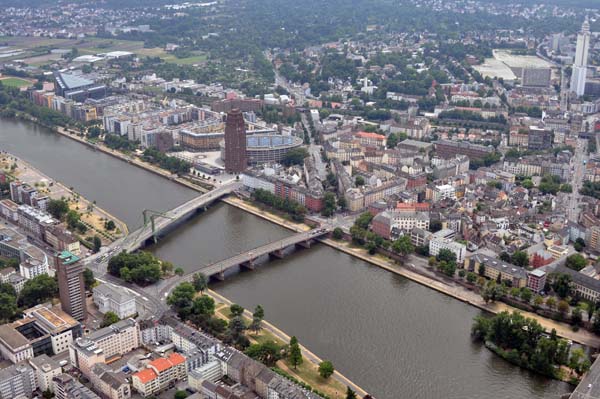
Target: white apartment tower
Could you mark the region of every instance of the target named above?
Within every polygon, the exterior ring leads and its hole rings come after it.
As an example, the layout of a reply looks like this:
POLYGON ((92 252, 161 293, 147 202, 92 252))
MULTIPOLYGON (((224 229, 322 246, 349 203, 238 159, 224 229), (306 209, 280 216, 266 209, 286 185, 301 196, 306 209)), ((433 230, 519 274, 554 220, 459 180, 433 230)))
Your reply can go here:
POLYGON ((585 90, 586 77, 587 73, 587 66, 589 49, 590 39, 590 26, 587 16, 583 23, 581 31, 577 37, 576 51, 571 78, 570 90, 579 97, 583 95, 585 90))

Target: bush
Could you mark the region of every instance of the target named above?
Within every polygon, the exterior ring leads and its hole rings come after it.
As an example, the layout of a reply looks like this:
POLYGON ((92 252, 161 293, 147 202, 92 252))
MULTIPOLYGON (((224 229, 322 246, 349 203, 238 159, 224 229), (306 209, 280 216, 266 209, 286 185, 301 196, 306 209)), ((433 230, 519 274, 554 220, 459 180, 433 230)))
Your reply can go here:
POLYGON ((342 239, 344 235, 343 231, 340 227, 336 227, 333 231, 332 233, 332 237, 337 240, 338 240, 342 239))
POLYGON ((332 362, 327 360, 325 360, 319 364, 319 373, 322 378, 326 379, 330 377, 334 372, 334 367, 332 362))

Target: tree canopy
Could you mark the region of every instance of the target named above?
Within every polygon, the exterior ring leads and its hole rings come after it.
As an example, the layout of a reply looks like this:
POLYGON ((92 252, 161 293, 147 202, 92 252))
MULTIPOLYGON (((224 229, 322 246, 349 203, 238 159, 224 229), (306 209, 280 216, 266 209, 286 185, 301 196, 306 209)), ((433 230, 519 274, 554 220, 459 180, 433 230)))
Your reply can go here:
MULTIPOLYGON (((505 311, 491 317, 477 316, 472 327, 472 333, 475 339, 493 343, 492 349, 501 356, 513 363, 551 377, 557 377, 557 370, 555 366, 568 365, 569 346, 566 340, 558 338, 554 329, 548 337, 543 327, 534 319, 525 317, 519 312, 510 313, 505 311)), ((578 358, 576 364, 584 361, 578 358)))
POLYGON ((43 274, 26 281, 23 288, 20 293, 18 298, 20 306, 23 306, 28 308, 47 301, 57 296, 58 294, 58 285, 56 280, 46 274, 43 274))
POLYGON ((108 272, 112 275, 121 278, 126 281, 135 283, 143 286, 155 283, 161 278, 161 272, 160 261, 149 252, 141 251, 135 253, 131 253, 122 252, 109 260, 108 267, 108 272))

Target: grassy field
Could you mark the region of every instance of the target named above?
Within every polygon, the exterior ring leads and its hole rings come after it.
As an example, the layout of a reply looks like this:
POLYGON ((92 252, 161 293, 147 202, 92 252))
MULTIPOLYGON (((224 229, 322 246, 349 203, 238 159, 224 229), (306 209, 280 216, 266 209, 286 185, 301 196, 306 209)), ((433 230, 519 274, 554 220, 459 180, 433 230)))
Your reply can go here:
POLYGON ((173 63, 181 65, 192 65, 200 63, 206 61, 206 55, 200 54, 185 58, 178 58, 171 54, 167 54, 160 57, 166 62, 173 63))
POLYGON ((0 82, 5 86, 11 87, 15 87, 19 88, 22 87, 26 87, 32 85, 32 82, 31 82, 27 80, 15 77, 8 77, 4 78, 0 78, 0 82))
POLYGON ((165 61, 165 62, 178 64, 181 65, 191 65, 199 63, 206 61, 206 55, 201 52, 192 52, 195 54, 193 56, 185 58, 178 58, 171 54, 166 52, 160 48, 144 48, 137 51, 137 55, 138 54, 142 56, 155 57, 159 57, 165 61))
POLYGON ((153 57, 158 56, 166 62, 184 65, 192 65, 206 61, 206 55, 201 52, 194 52, 192 56, 180 59, 160 48, 144 48, 144 43, 141 41, 133 41, 104 38, 88 37, 81 39, 58 39, 34 37, 14 37, 0 36, 0 45, 4 45, 24 50, 26 53, 13 57, 8 58, 5 60, 16 59, 24 59, 24 61, 36 66, 48 64, 61 57, 55 54, 45 54, 50 49, 64 49, 69 50, 75 48, 79 51, 80 55, 90 55, 115 51, 128 51, 142 57, 147 56, 153 57))

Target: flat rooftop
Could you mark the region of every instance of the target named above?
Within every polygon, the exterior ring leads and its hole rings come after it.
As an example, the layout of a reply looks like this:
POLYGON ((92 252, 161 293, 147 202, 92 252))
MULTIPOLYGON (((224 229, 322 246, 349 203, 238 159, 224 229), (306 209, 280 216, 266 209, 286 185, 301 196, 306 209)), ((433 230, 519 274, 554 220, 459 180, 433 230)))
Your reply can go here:
POLYGON ((22 334, 17 331, 12 327, 6 324, 0 326, 0 340, 10 348, 14 349, 19 348, 25 346, 29 344, 29 340, 26 339, 22 334))
POLYGON ((63 331, 76 326, 80 323, 62 310, 59 305, 54 306, 50 306, 47 304, 41 304, 24 311, 24 317, 10 324, 10 328, 17 328, 28 323, 35 322, 49 333, 57 331, 63 331))
POLYGON ((428 142, 419 141, 410 139, 406 139, 398 143, 398 145, 405 146, 409 146, 421 148, 425 148, 425 149, 432 146, 432 143, 428 142))
POLYGON ((87 86, 94 84, 94 81, 85 78, 74 74, 60 73, 58 82, 63 88, 68 89, 74 89, 87 86))

